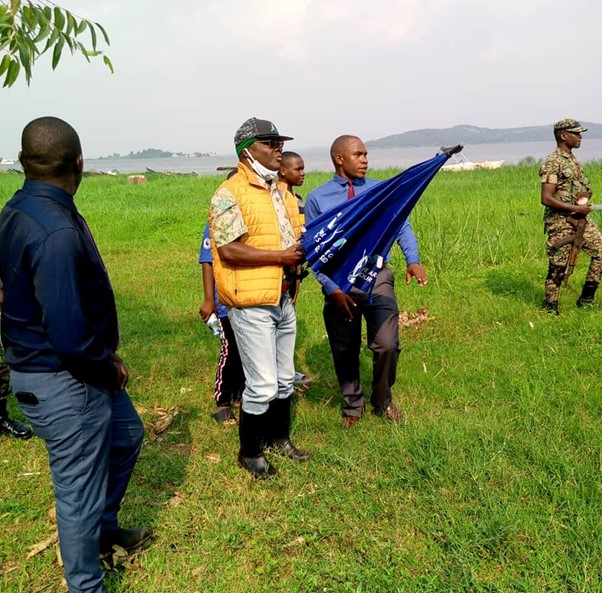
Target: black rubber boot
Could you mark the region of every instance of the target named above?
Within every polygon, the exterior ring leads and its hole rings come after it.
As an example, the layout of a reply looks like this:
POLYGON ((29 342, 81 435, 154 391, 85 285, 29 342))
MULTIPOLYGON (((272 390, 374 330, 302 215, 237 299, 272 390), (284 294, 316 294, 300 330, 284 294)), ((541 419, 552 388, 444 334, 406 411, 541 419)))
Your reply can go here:
POLYGON ((268 426, 267 435, 269 436, 267 444, 270 446, 283 452, 286 456, 295 461, 305 461, 310 459, 312 455, 295 447, 290 438, 291 414, 291 397, 284 399, 275 399, 270 402, 270 406, 268 414, 268 426))
POLYGON ((598 283, 593 281, 585 282, 580 296, 576 303, 577 307, 581 308, 585 306, 593 304, 594 300, 595 294, 598 288, 598 283))
POLYGON ((549 313, 557 315, 559 315, 558 306, 558 301, 554 301, 554 302, 546 300, 544 300, 542 306, 543 309, 549 313))
POLYGON ((238 465, 250 472, 256 479, 269 479, 273 477, 277 474, 276 468, 268 461, 263 452, 263 443, 267 413, 256 415, 250 414, 246 412, 241 408, 239 420, 239 429, 240 449, 238 457, 238 465))

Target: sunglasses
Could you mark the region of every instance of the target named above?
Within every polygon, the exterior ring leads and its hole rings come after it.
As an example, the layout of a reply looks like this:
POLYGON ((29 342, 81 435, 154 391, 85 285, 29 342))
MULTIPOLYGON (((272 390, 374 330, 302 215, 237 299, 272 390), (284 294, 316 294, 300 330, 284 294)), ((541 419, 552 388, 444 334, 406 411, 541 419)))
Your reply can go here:
POLYGON ((272 149, 282 149, 285 143, 281 140, 275 139, 267 139, 265 140, 259 140, 257 141, 261 143, 268 146, 272 149))

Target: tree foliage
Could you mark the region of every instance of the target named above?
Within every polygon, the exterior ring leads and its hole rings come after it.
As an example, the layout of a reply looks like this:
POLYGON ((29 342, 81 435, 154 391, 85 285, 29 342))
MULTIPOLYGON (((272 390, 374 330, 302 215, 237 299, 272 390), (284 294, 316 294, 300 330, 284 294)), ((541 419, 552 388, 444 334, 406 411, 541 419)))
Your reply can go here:
POLYGON ((33 63, 43 54, 52 50, 52 69, 56 69, 66 46, 72 54, 81 53, 88 62, 91 57, 102 56, 104 63, 113 73, 113 66, 108 56, 98 49, 99 35, 109 45, 109 38, 104 28, 99 24, 79 17, 47 0, 32 1, 28 0, 0 0, 0 81, 3 77, 3 87, 11 87, 23 72, 29 85, 31 79, 33 63), (88 39, 87 44, 81 43, 80 38, 85 35, 88 39))

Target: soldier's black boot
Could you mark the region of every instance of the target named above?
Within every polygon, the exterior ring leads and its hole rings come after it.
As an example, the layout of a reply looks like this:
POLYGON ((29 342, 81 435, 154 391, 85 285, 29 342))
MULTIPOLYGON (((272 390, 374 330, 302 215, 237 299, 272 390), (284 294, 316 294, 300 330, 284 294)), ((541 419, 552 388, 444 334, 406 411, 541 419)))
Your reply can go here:
POLYGON ((288 457, 294 461, 306 461, 313 456, 309 453, 298 449, 292 442, 290 438, 291 416, 291 397, 284 399, 275 399, 271 401, 268 416, 269 424, 267 428, 268 441, 268 445, 283 452, 288 457))
POLYGON ((598 282, 592 281, 585 282, 580 296, 576 303, 577 307, 581 308, 585 306, 593 304, 596 291, 598 287, 598 282))
POLYGON ((269 479, 273 477, 277 474, 276 468, 268 461, 263 452, 263 444, 267 412, 260 415, 254 415, 246 412, 241 408, 239 419, 239 429, 240 449, 238 457, 238 462, 239 466, 247 470, 257 479, 269 479))
POLYGON ((16 439, 27 440, 33 436, 33 432, 27 425, 9 418, 7 408, 7 402, 6 397, 0 396, 0 435, 4 434, 12 437, 16 439))
POLYGON ((558 301, 552 301, 544 300, 542 306, 543 309, 549 313, 557 315, 559 315, 558 306, 558 301))
POLYGON ((558 307, 558 301, 560 289, 565 273, 565 266, 557 266, 550 263, 547 276, 545 282, 545 299, 543 303, 542 308, 548 312, 557 315, 559 314, 558 307))

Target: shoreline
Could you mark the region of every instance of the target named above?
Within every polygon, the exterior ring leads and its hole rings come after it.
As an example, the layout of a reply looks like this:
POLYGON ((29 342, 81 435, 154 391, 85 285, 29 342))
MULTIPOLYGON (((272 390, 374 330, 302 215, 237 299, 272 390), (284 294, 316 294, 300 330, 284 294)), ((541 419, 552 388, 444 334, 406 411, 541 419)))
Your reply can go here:
MULTIPOLYGON (((220 155, 201 157, 177 157, 142 159, 84 159, 85 171, 91 174, 195 174, 199 176, 220 175, 218 168, 228 168, 236 166, 238 159, 233 155, 220 155), (152 169, 153 173, 147 170, 152 169)), ((555 145, 553 141, 535 142, 466 145, 462 153, 468 161, 475 162, 504 160, 504 167, 518 164, 526 159, 532 159, 536 162, 541 160, 554 151, 555 145)), ((368 154, 370 170, 377 171, 392 169, 404 169, 430 158, 440 151, 439 146, 385 149, 371 149, 368 154)), ((332 173, 332 166, 327 148, 298 149, 292 141, 290 149, 301 154, 305 162, 306 173, 332 173)), ((602 139, 584 139, 583 145, 575 153, 579 161, 584 164, 596 161, 602 161, 602 139)), ((0 170, 20 169, 20 164, 15 165, 0 165, 0 170)), ((451 158, 450 164, 456 162, 451 158)))

